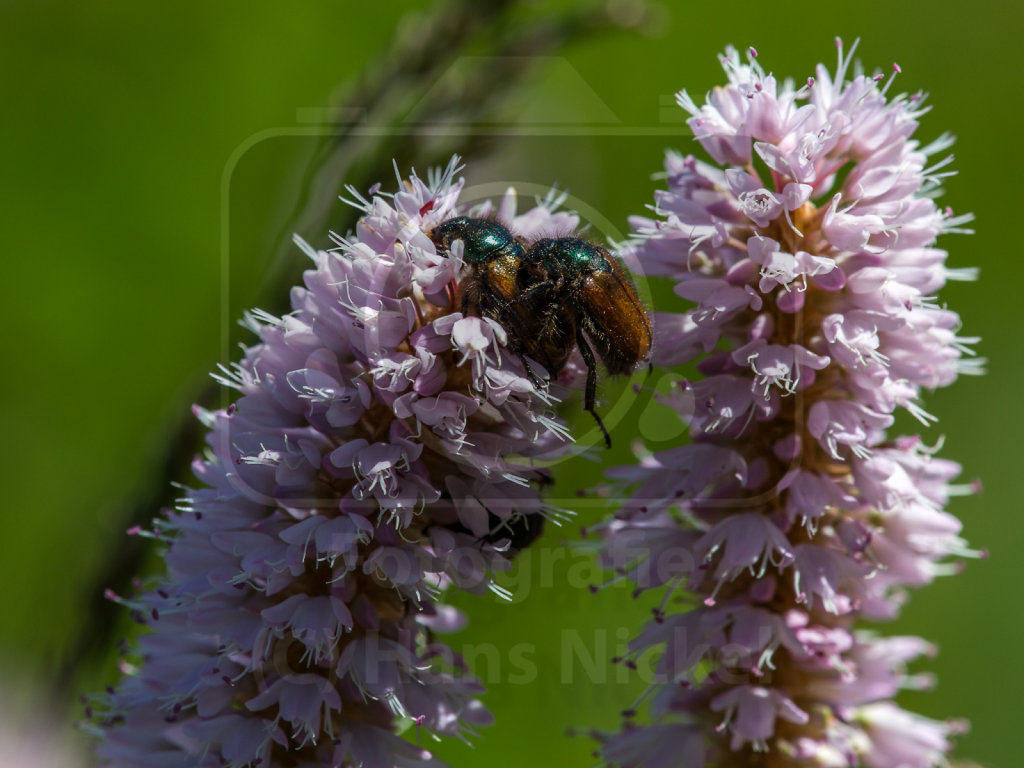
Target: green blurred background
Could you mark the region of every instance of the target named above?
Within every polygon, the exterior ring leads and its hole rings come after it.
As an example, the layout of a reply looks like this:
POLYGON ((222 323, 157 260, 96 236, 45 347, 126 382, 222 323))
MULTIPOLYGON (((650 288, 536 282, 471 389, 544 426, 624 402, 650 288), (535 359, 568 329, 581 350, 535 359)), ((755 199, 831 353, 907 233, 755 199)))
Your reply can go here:
MULTIPOLYGON (((957 753, 988 765, 1018 766, 1022 618, 1013 596, 1024 551, 1017 476, 1021 409, 1010 404, 1021 379, 1021 249, 999 240, 1013 221, 1015 147, 1020 121, 1022 7, 1017 3, 877 2, 784 7, 758 3, 594 6, 594 13, 632 29, 594 30, 586 6, 522 4, 497 20, 475 22, 454 6, 414 2, 401 20, 392 4, 324 2, 129 3, 7 2, 0 6, 0 78, 5 118, 0 121, 0 211, 3 241, 1 423, 5 431, 0 624, 0 686, 7 701, 42 695, 51 716, 66 723, 82 716, 76 696, 114 681, 117 671, 98 592, 136 558, 138 542, 123 535, 135 515, 149 520, 168 499, 166 457, 183 474, 193 435, 183 431, 191 401, 208 397, 206 373, 237 354, 235 318, 249 306, 278 309, 303 260, 287 243, 292 229, 319 243, 327 226, 347 229, 353 212, 335 201, 338 178, 322 171, 341 155, 345 181, 393 183, 392 154, 423 171, 451 146, 467 148, 467 176, 483 195, 517 182, 528 204, 533 190, 556 182, 602 234, 618 236, 651 199, 664 148, 692 145, 670 96, 684 87, 697 96, 722 80, 716 56, 727 43, 757 46, 764 68, 802 81, 818 61, 834 65, 833 37, 863 38, 857 55, 869 70, 901 64, 896 90, 927 90, 933 107, 918 133, 926 142, 947 129, 960 137, 945 203, 977 214, 977 235, 947 237, 952 267, 980 266, 981 282, 952 284, 943 297, 963 316, 966 335, 980 335, 991 373, 929 396, 925 404, 942 420, 925 438, 947 438, 943 455, 963 462, 965 479, 982 478, 986 493, 953 504, 973 545, 990 549, 992 558, 916 594, 892 632, 918 633, 938 643, 942 653, 925 666, 940 678, 934 693, 906 695, 904 704, 933 717, 962 716, 973 722, 957 753), (351 106, 385 111, 332 144, 324 107, 362 87, 351 106), (394 68, 427 35, 459 42, 428 50, 418 74, 394 68), (457 101, 463 85, 488 109, 465 115, 430 111, 457 101), (502 64, 486 58, 498 53, 544 58, 502 64)), ((593 596, 581 585, 594 576, 584 556, 556 548, 574 527, 546 533, 545 545, 524 562, 515 606, 490 597, 459 597, 474 619, 455 644, 497 644, 497 655, 475 654, 477 672, 490 682, 486 701, 500 721, 469 748, 456 742, 437 749, 453 766, 593 765, 588 738, 566 736, 569 728, 612 727, 639 688, 603 664, 645 612, 620 588, 593 596), (591 673, 580 648, 598 649, 591 673)), ((602 465, 581 457, 563 467, 554 496, 591 523, 602 511, 574 491, 594 485, 602 465)), ((644 396, 617 406, 609 422, 638 420, 651 441, 670 440, 677 432, 647 411, 644 396)), ((628 439, 619 439, 612 454, 593 453, 610 464, 626 460, 628 439)), ((604 383, 609 411, 621 385, 604 383)), ((118 611, 115 638, 131 630, 118 611)))

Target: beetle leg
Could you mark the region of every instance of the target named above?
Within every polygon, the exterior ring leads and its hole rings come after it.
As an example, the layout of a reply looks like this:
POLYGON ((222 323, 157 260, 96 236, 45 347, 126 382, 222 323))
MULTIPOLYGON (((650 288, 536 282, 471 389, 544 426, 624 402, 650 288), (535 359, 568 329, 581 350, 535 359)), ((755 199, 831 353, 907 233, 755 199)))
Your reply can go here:
POLYGON ((586 340, 579 325, 576 330, 576 342, 587 368, 587 376, 585 393, 584 410, 592 415, 603 435, 607 448, 611 448, 611 439, 600 417, 595 410, 596 398, 597 372, 595 356, 586 340))
POLYGON ((524 366, 526 374, 536 389, 540 390, 544 390, 547 386, 536 374, 525 355, 520 354, 520 359, 524 366))
POLYGON ((547 287, 554 285, 554 281, 547 279, 536 283, 525 289, 513 301, 520 302, 530 299, 531 295, 547 287))

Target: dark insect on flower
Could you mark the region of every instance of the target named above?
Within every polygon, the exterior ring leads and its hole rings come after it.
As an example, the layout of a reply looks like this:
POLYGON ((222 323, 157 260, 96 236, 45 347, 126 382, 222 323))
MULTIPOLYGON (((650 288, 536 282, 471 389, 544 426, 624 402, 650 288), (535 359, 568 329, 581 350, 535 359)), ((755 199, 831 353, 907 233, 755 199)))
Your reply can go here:
POLYGON ((576 237, 543 238, 531 244, 513 235, 506 227, 490 219, 459 217, 443 222, 430 234, 436 245, 448 252, 456 239, 463 242, 463 257, 473 272, 462 288, 462 310, 497 320, 509 334, 513 350, 542 364, 553 377, 562 369, 577 346, 587 367, 584 409, 594 417, 609 448, 612 441, 595 409, 597 378, 596 357, 601 359, 610 374, 627 374, 651 352, 652 332, 649 318, 623 268, 605 248, 576 237))
MULTIPOLYGON (((501 551, 506 558, 511 559, 528 547, 542 535, 544 530, 544 517, 540 515, 515 515, 504 521, 494 513, 488 512, 488 522, 489 530, 483 536, 475 537, 480 542, 488 545, 505 544, 501 551)), ((456 519, 455 521, 439 526, 456 533, 474 536, 472 530, 456 519)))

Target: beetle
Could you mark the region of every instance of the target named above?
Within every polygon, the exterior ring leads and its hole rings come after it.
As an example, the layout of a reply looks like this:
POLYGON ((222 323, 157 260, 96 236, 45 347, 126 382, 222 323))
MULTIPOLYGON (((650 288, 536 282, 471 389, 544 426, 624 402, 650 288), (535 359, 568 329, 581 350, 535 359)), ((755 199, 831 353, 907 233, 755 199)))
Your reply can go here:
POLYGON ((455 240, 463 240, 463 259, 471 269, 471 278, 463 283, 462 308, 463 315, 471 313, 492 318, 505 325, 510 308, 515 303, 519 293, 517 278, 518 272, 526 253, 526 242, 512 235, 506 227, 491 219, 456 217, 441 223, 432 230, 431 237, 436 247, 448 253, 455 240))
MULTIPOLYGON (((584 408, 596 421, 609 448, 612 440, 596 410, 597 357, 603 362, 610 375, 627 374, 650 353, 653 333, 647 312, 618 261, 605 248, 577 237, 543 238, 532 243, 514 235, 498 221, 461 216, 443 222, 430 233, 436 247, 447 253, 456 239, 463 241, 463 255, 472 272, 462 285, 462 311, 494 319, 508 331, 512 351, 541 363, 552 377, 560 373, 574 349, 578 348, 587 368, 584 408)), ((535 379, 527 361, 527 372, 535 379)))
POLYGON ((627 374, 650 354, 653 334, 650 319, 631 282, 618 262, 604 247, 576 237, 543 238, 533 243, 521 265, 519 276, 524 301, 541 314, 533 323, 538 335, 531 339, 531 349, 537 360, 556 373, 562 368, 574 348, 578 348, 587 367, 584 409, 593 414, 610 448, 610 437, 595 410, 597 375, 595 352, 611 375, 627 374))

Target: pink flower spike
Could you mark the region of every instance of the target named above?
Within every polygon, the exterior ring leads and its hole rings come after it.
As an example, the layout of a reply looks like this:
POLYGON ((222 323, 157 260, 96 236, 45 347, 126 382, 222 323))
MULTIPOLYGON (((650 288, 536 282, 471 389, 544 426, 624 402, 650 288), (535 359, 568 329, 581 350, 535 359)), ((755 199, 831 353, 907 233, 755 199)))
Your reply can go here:
MULTIPOLYGON (((353 234, 333 237, 339 248, 322 252, 295 238, 311 263, 283 318, 255 310, 244 323, 259 339, 215 379, 239 393, 236 402, 216 412, 195 409, 207 433, 207 450, 192 466, 199 483, 153 525, 165 547, 166 572, 131 601, 109 594, 149 628, 122 665, 124 679, 90 707, 101 765, 111 768, 353 766, 442 768, 442 763, 400 735, 412 722, 433 738, 466 738, 491 719, 478 698, 484 688, 438 635, 464 625, 464 615, 441 600, 453 589, 504 594, 494 575, 511 567, 513 532, 538 529, 550 511, 539 495, 549 478, 546 465, 566 451, 568 433, 553 408, 557 399, 507 348, 507 332, 495 322, 461 314, 455 297, 470 274, 459 253, 438 252, 430 233, 440 222, 482 210, 460 208, 457 157, 446 168, 401 180, 397 193, 347 193, 361 213, 353 234)), ((575 215, 553 212, 551 202, 518 215, 512 193, 500 208, 515 231, 527 238, 576 224, 575 215)))
POLYGON ((604 527, 604 563, 631 562, 618 573, 646 589, 662 586, 665 594, 656 617, 629 646, 636 653, 660 650, 658 676, 620 734, 600 736, 604 761, 619 768, 794 766, 798 768, 929 768, 947 764, 956 726, 913 716, 891 703, 898 690, 928 688, 932 677, 907 671, 907 662, 932 650, 917 637, 876 637, 859 624, 898 617, 909 589, 959 571, 963 558, 985 556, 963 541, 960 521, 945 510, 951 498, 974 488, 952 484, 960 468, 925 446, 936 440, 889 434, 901 409, 928 427, 935 419, 921 404, 922 395, 976 369, 958 317, 937 295, 947 280, 974 275, 948 266, 936 239, 971 220, 938 208, 939 182, 949 138, 924 145, 912 136, 924 111, 915 96, 888 96, 899 66, 889 76, 865 74, 837 37, 838 62, 833 72, 820 64, 800 88, 767 74, 752 48, 745 65, 732 47, 722 57, 727 82, 700 103, 682 92, 678 101, 706 158, 669 154, 665 164, 667 188, 655 192, 654 215, 633 218, 632 260, 641 271, 673 280, 677 307, 657 307, 655 363, 692 365, 671 395, 653 399, 690 428, 683 445, 637 446, 640 464, 609 470, 622 504, 604 527), (651 561, 672 561, 659 580, 646 577, 651 561), (685 739, 685 756, 668 740, 676 734, 685 739), (660 751, 638 748, 646 733, 660 751))

